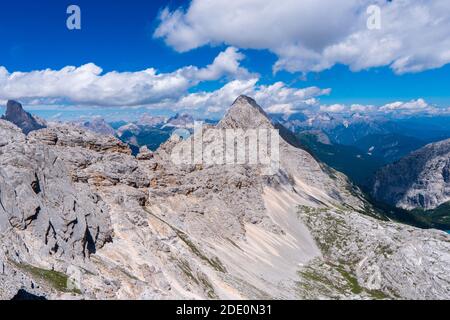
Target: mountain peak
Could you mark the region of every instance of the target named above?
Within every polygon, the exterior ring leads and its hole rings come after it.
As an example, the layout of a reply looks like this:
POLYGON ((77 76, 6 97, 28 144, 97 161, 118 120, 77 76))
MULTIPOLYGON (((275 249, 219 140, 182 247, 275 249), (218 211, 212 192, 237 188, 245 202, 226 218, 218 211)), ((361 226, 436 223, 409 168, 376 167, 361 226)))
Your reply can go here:
POLYGON ((240 128, 244 129, 259 128, 274 128, 269 118, 264 110, 259 106, 255 100, 249 97, 244 95, 240 95, 234 102, 223 119, 219 122, 218 127, 223 129, 230 128, 240 128))
POLYGON ((256 101, 252 98, 248 96, 244 95, 239 95, 236 99, 234 103, 233 104, 237 103, 241 103, 244 102, 257 105, 256 101))
POLYGON ((27 134, 32 131, 41 129, 45 127, 41 124, 29 113, 25 111, 20 103, 16 101, 12 100, 7 100, 7 106, 5 114, 2 118, 3 119, 13 123, 21 129, 23 133, 27 134))
POLYGON ((22 105, 18 102, 14 100, 8 100, 7 103, 7 109, 6 113, 8 114, 8 112, 21 112, 19 111, 23 110, 22 105))
POLYGON ((268 118, 267 114, 266 113, 258 104, 254 99, 248 96, 244 95, 241 95, 233 102, 232 107, 236 105, 239 105, 250 106, 254 108, 264 115, 264 116, 268 118))

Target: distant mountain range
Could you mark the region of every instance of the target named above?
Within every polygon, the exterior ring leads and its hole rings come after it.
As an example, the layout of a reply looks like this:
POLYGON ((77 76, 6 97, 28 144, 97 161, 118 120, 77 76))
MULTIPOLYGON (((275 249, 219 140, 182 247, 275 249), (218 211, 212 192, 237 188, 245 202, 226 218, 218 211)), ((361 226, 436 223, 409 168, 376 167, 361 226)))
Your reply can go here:
POLYGON ((356 113, 351 115, 335 115, 327 113, 321 113, 310 116, 299 114, 286 117, 274 114, 273 119, 293 131, 306 147, 318 158, 334 168, 348 174, 354 181, 363 186, 369 186, 371 178, 374 172, 383 166, 394 162, 429 143, 440 141, 450 137, 450 117, 441 116, 431 117, 414 117, 399 119, 373 118, 356 113))
POLYGON ((373 135, 380 136, 392 134, 415 138, 426 143, 434 142, 450 137, 450 116, 420 116, 400 118, 384 118, 379 115, 374 118, 356 113, 347 115, 324 113, 320 113, 311 115, 299 114, 288 116, 273 115, 273 119, 296 133, 313 130, 319 130, 325 133, 333 143, 345 145, 357 145, 360 140, 368 136, 373 135))
POLYGON ((94 132, 105 135, 110 135, 114 136, 116 133, 112 126, 103 119, 101 118, 96 118, 86 121, 71 122, 73 123, 73 124, 94 132))
POLYGON ((135 156, 139 151, 140 147, 145 146, 151 150, 155 150, 170 137, 174 130, 179 129, 183 129, 192 130, 194 126, 194 119, 190 114, 182 113, 169 118, 156 116, 152 116, 148 114, 144 114, 137 120, 133 122, 127 122, 123 121, 108 123, 104 119, 95 118, 89 121, 73 122, 73 123, 86 129, 101 134, 115 136, 129 145, 132 151, 135 156))

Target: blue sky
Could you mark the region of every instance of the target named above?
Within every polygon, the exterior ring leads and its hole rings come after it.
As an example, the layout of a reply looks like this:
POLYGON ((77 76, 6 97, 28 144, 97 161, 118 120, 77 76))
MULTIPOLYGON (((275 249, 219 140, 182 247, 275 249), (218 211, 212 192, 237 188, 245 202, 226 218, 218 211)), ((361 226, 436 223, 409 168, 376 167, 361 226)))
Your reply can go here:
MULTIPOLYGON (((407 102, 422 99, 428 104, 443 108, 450 107, 450 65, 431 54, 428 62, 427 52, 409 47, 401 48, 379 63, 377 56, 363 57, 364 49, 357 55, 345 55, 341 53, 331 58, 323 52, 334 43, 343 42, 347 36, 353 32, 353 27, 343 22, 347 11, 338 9, 342 16, 337 18, 337 26, 344 25, 341 32, 328 36, 327 29, 321 34, 313 21, 299 27, 305 30, 284 40, 292 42, 288 50, 274 41, 264 39, 264 24, 259 29, 263 34, 261 39, 258 29, 247 30, 236 22, 236 26, 223 25, 223 30, 208 30, 203 35, 202 17, 207 24, 221 23, 222 8, 217 0, 217 8, 208 7, 209 12, 202 13, 202 0, 198 0, 197 10, 192 10, 193 5, 190 1, 96 0, 47 0, 31 1, 17 0, 0 3, 0 65, 7 69, 8 85, 13 88, 20 85, 11 80, 11 74, 18 71, 29 73, 46 69, 59 70, 67 66, 79 67, 90 63, 102 69, 100 75, 110 72, 127 73, 153 68, 160 74, 170 74, 189 66, 195 66, 200 70, 210 65, 219 54, 231 47, 237 49, 230 61, 239 65, 236 70, 222 69, 212 76, 187 76, 187 84, 180 86, 179 91, 160 95, 166 104, 160 104, 149 98, 143 99, 124 100, 124 107, 146 107, 157 112, 168 111, 166 106, 175 105, 173 112, 186 109, 200 113, 208 113, 205 105, 192 108, 185 102, 179 104, 179 100, 195 92, 202 97, 221 88, 236 79, 242 81, 257 77, 256 86, 270 86, 277 82, 283 82, 283 88, 290 88, 294 91, 310 87, 330 88, 332 92, 325 94, 314 94, 304 99, 315 98, 314 105, 355 104, 380 106, 394 102, 407 102), (82 30, 71 30, 66 29, 66 9, 71 4, 77 4, 81 9, 82 30), (392 66, 402 60, 402 55, 410 57, 417 54, 415 65, 398 68, 392 66), (304 63, 302 59, 312 52, 320 54, 304 63), (157 30, 174 24, 174 29, 167 28, 158 34, 157 30), (323 68, 319 66, 325 59, 329 65, 323 68), (235 30, 242 30, 243 37, 237 36, 235 30), (167 7, 166 15, 161 15, 162 10, 167 7), (308 28, 313 31, 309 40, 308 28), (182 39, 180 34, 188 34, 182 39), (229 26, 230 34, 225 33, 229 26), (212 20, 208 21, 210 11, 212 20)), ((24 101, 26 105, 47 106, 72 106, 89 107, 97 104, 101 107, 108 107, 108 98, 103 101, 78 99, 76 94, 64 96, 65 89, 61 89, 61 94, 49 89, 49 98, 18 89, 16 96, 0 92, 0 101, 14 98, 24 101)), ((265 107, 282 105, 285 111, 287 104, 298 104, 305 108, 304 101, 285 100, 279 102, 261 97, 261 103, 267 102, 265 107)), ((290 18, 280 13, 280 17, 273 17, 277 28, 288 34, 292 34, 291 25, 283 26, 284 21, 290 18)), ((333 2, 324 0, 323 14, 319 10, 320 17, 329 20, 326 12, 333 12, 333 2)), ((401 30, 386 30, 390 38, 397 36, 405 44, 409 39, 402 38, 401 30)), ((216 106, 208 112, 221 114, 225 110, 216 106)), ((305 0, 305 7, 298 8, 301 20, 301 9, 308 10, 310 0, 305 0)), ((260 87, 253 89, 243 86, 249 93, 261 91, 260 87)), ((230 11, 236 10, 236 15, 244 9, 230 6, 230 11)), ((396 13, 388 12, 392 7, 382 7, 390 17, 396 13)), ((229 103, 225 100, 215 100, 210 104, 229 103)), ((441 51, 450 48, 437 46, 432 50, 441 51)), ((21 86, 29 87, 34 82, 21 82, 21 86)), ((355 7, 349 7, 348 12, 354 12, 355 7)), ((267 38, 277 36, 267 32, 267 38)), ((371 1, 385 6, 385 2, 371 1)), ((107 88, 121 91, 121 87, 107 88)), ((423 45, 418 35, 418 46, 423 45)), ((433 0, 437 5, 441 5, 439 0, 433 0)), ((88 72, 95 72, 95 68, 90 68, 88 72)), ((424 48, 430 44, 424 41, 424 48)), ((233 93, 240 91, 239 86, 233 93)), ((255 18, 268 19, 263 16, 255 18)))

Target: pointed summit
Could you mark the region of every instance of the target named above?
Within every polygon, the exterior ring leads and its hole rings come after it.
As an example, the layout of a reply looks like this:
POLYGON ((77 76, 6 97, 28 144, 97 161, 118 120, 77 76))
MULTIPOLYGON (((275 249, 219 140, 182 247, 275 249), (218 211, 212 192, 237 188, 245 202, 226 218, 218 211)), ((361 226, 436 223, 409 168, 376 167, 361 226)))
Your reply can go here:
POLYGON ((7 106, 5 114, 2 118, 3 119, 13 123, 21 129, 23 133, 27 134, 32 131, 41 129, 45 127, 41 124, 29 113, 24 110, 22 106, 19 102, 12 100, 7 101, 7 106))
POLYGON ((256 108, 258 108, 262 110, 260 107, 253 98, 250 97, 245 95, 241 95, 236 98, 236 99, 233 103, 233 105, 241 103, 247 103, 251 105, 256 108))
POLYGON ((279 123, 274 124, 266 113, 257 103, 254 99, 244 95, 240 95, 231 106, 227 113, 217 126, 220 129, 245 129, 243 130, 252 129, 274 129, 279 130, 280 137, 286 142, 296 148, 304 149, 304 147, 292 132, 279 123))
POLYGON ((219 122, 218 127, 223 129, 228 128, 255 129, 253 128, 274 128, 269 118, 263 109, 257 104, 255 100, 245 95, 240 95, 235 101, 222 120, 219 122))

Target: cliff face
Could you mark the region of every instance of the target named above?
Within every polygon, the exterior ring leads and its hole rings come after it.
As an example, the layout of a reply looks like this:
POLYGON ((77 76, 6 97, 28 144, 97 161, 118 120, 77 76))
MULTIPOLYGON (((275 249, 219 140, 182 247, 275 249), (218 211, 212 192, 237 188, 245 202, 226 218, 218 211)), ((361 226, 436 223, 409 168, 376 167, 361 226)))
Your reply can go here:
MULTIPOLYGON (((267 298, 293 299, 304 298, 449 298, 450 238, 443 232, 418 229, 378 219, 358 190, 351 187, 346 177, 320 164, 308 153, 280 139, 280 166, 273 176, 264 175, 259 165, 175 165, 171 160, 171 151, 190 144, 190 139, 184 140, 174 137, 152 154, 145 150, 135 158, 125 145, 113 137, 102 136, 70 125, 61 125, 32 132, 26 137, 12 124, 0 120, 0 283, 0 298, 11 299, 21 288, 32 294, 53 298, 123 299, 202 298, 244 299, 267 298)), ((216 129, 235 129, 274 128, 262 109, 249 97, 239 97, 216 129)), ((203 142, 205 148, 214 147, 213 135, 206 127, 203 142)))
POLYGON ((397 162, 385 167, 377 173, 372 193, 375 198, 381 201, 406 209, 422 208, 427 210, 435 208, 444 203, 450 201, 450 139, 439 142, 430 144, 416 151, 397 162))
POLYGON ((27 134, 32 131, 41 129, 45 127, 45 125, 41 123, 30 114, 23 109, 21 104, 12 100, 7 101, 7 106, 5 114, 2 119, 9 121, 13 123, 21 129, 23 133, 27 134))

